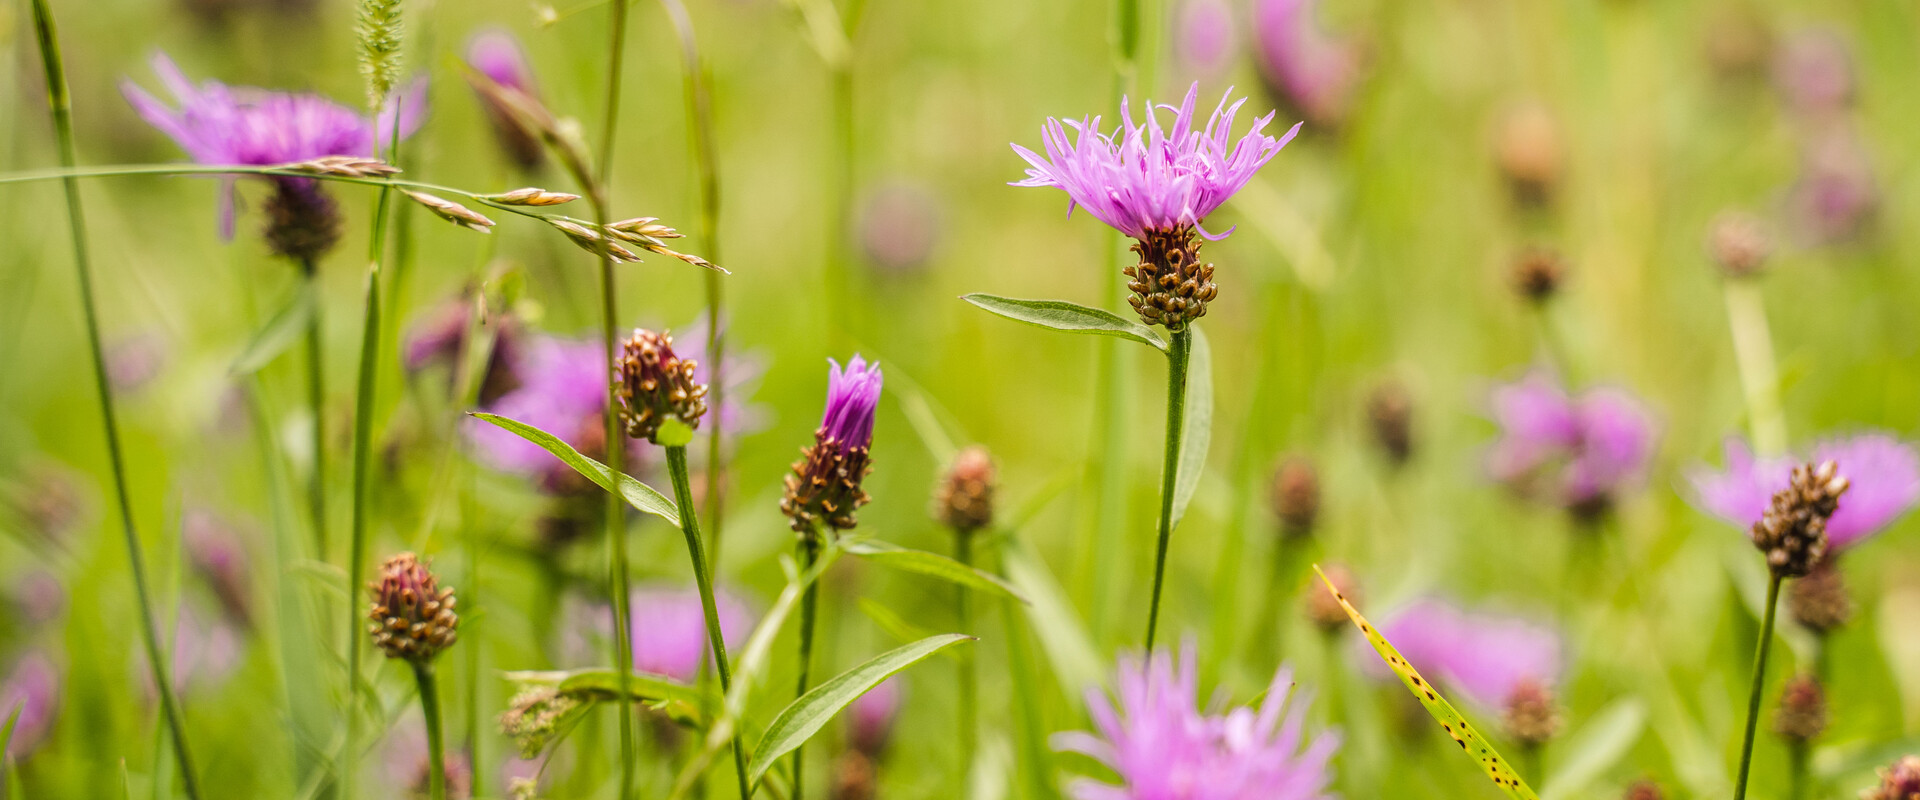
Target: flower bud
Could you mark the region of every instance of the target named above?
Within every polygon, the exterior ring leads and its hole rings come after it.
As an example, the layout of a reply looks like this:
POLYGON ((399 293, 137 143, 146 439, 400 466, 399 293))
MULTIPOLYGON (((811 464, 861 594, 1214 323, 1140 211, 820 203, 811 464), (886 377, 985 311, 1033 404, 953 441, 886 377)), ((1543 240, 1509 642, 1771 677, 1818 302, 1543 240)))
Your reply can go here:
POLYGON ((1199 259, 1198 252, 1202 244, 1194 228, 1186 227, 1167 231, 1149 230, 1130 248, 1141 257, 1136 265, 1125 268, 1124 273, 1130 280, 1127 285, 1132 294, 1128 300, 1143 322, 1149 325, 1161 325, 1171 332, 1183 330, 1189 323, 1205 315, 1208 305, 1217 295, 1217 287, 1213 280, 1214 266, 1199 259))
POLYGON ((1853 604, 1843 578, 1831 556, 1820 560, 1807 575, 1794 582, 1788 590, 1788 606, 1790 614, 1801 625, 1818 634, 1826 634, 1844 626, 1852 616, 1853 604))
POLYGON ((1920 756, 1908 755, 1902 757, 1887 768, 1880 770, 1880 783, 1876 788, 1861 794, 1862 800, 1915 800, 1920 797, 1920 756))
POLYGON ((1280 523, 1283 534, 1290 539, 1298 539, 1311 535, 1318 517, 1321 501, 1321 490, 1318 475, 1312 463, 1304 457, 1290 456, 1283 460, 1274 473, 1270 500, 1273 511, 1280 523))
POLYGON ((957 531, 970 533, 987 527, 992 524, 995 476, 995 466, 986 448, 978 445, 966 448, 959 453, 936 491, 934 515, 940 522, 957 531))
POLYGON ((479 96, 498 143, 507 156, 522 170, 531 171, 540 167, 544 159, 542 144, 543 134, 534 121, 546 116, 531 69, 518 41, 509 33, 499 30, 489 30, 476 35, 469 43, 466 60, 472 69, 468 74, 469 80, 479 96))
POLYGON ((1500 121, 1496 132, 1495 155, 1498 167, 1518 205, 1530 208, 1551 204, 1562 175, 1564 156, 1564 147, 1559 125, 1546 107, 1535 101, 1511 108, 1500 121))
POLYGON ((1512 280, 1515 291, 1523 298, 1536 304, 1544 303, 1556 293, 1565 277, 1565 266, 1558 252, 1542 247, 1530 247, 1523 251, 1513 263, 1512 280))
POLYGON ((454 610, 456 601, 453 588, 439 588, 435 576, 412 552, 404 552, 388 559, 382 566, 380 578, 369 585, 373 601, 368 617, 373 621, 368 630, 376 646, 392 658, 425 664, 456 641, 458 617, 454 610))
POLYGON ((860 486, 870 468, 869 459, 874 416, 884 380, 880 368, 856 355, 843 370, 837 362, 831 363, 826 409, 813 446, 803 449, 803 458, 794 464, 786 482, 781 507, 793 530, 803 537, 813 536, 816 523, 847 531, 857 525, 853 511, 870 499, 860 486))
POLYGON ((1827 705, 1823 688, 1817 678, 1809 674, 1802 674, 1789 679, 1784 686, 1774 721, 1774 731, 1789 743, 1804 744, 1818 737, 1825 729, 1828 723, 1827 705))
POLYGON ((1649 780, 1639 780, 1629 786, 1622 800, 1665 800, 1665 796, 1659 785, 1649 780))
POLYGON ((1556 707, 1551 689, 1544 683, 1535 679, 1524 679, 1516 684, 1506 701, 1502 716, 1502 722, 1509 736, 1526 746, 1539 746, 1553 738, 1559 731, 1562 721, 1556 707))
POLYGON ((562 693, 552 686, 530 685, 521 689, 511 700, 507 711, 503 712, 499 719, 502 732, 517 743, 522 759, 534 759, 561 733, 576 711, 582 710, 580 700, 572 695, 562 693))
POLYGON ((272 180, 275 190, 265 203, 264 209, 267 220, 263 236, 275 254, 303 263, 315 262, 338 242, 341 235, 342 218, 337 203, 313 178, 276 178, 272 180))
POLYGON ((871 758, 857 750, 852 750, 841 755, 835 762, 831 800, 873 800, 876 796, 876 770, 871 758))
POLYGON ((1755 275, 1761 270, 1772 251, 1772 243, 1764 224, 1751 214, 1736 211, 1722 213, 1712 224, 1708 235, 1707 246, 1710 257, 1728 277, 1739 278, 1755 275))
POLYGON ((1412 437, 1412 398, 1404 386, 1397 382, 1389 381, 1378 385, 1368 397, 1366 407, 1369 425, 1373 438, 1395 467, 1403 465, 1411 458, 1414 443, 1412 437))
MULTIPOLYGON (((1335 596, 1317 581, 1310 581, 1305 593, 1303 605, 1305 615, 1310 622, 1324 634, 1332 635, 1340 633, 1351 626, 1351 620, 1335 596)), ((1351 603, 1358 604, 1362 602, 1361 587, 1351 570, 1340 564, 1331 564, 1323 568, 1322 572, 1337 592, 1351 603)))
POLYGON ((1762 519, 1751 527, 1750 536, 1755 546, 1765 554, 1769 568, 1776 578, 1805 576, 1825 556, 1827 548, 1826 523, 1838 508, 1838 499, 1849 487, 1848 479, 1838 474, 1835 462, 1827 461, 1818 465, 1804 464, 1794 468, 1791 485, 1773 495, 1770 505, 1762 519))
POLYGON ((637 328, 624 347, 624 353, 618 364, 618 395, 628 437, 645 439, 656 444, 685 444, 685 442, 662 441, 662 424, 668 420, 677 420, 685 426, 682 438, 696 428, 706 411, 705 397, 709 387, 695 381, 696 362, 678 357, 673 351, 671 336, 637 328))

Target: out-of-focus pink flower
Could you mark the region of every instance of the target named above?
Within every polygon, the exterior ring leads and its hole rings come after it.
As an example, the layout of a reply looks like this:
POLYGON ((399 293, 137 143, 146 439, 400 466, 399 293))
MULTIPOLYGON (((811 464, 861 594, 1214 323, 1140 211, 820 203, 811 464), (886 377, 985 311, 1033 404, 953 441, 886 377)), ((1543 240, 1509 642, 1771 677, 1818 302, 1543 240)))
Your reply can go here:
POLYGON ((1363 74, 1364 52, 1358 40, 1336 37, 1326 31, 1315 17, 1319 0, 1253 0, 1253 33, 1263 78, 1272 93, 1293 111, 1319 127, 1337 127, 1346 117, 1363 74))
POLYGON ((1761 520, 1773 495, 1789 486, 1792 468, 1798 463, 1833 461, 1851 485, 1826 527, 1829 552, 1838 553, 1873 536, 1920 502, 1920 454, 1911 446, 1886 433, 1871 432, 1847 437, 1826 439, 1815 444, 1805 460, 1792 455, 1775 458, 1756 458, 1743 440, 1729 439, 1725 445, 1725 466, 1722 471, 1696 470, 1691 477, 1700 507, 1745 529, 1761 520))
POLYGON ((1800 175, 1788 191, 1786 202, 1790 225, 1798 238, 1813 245, 1840 244, 1856 240, 1869 228, 1879 210, 1880 198, 1873 166, 1864 145, 1849 127, 1835 125, 1815 132, 1803 147, 1800 175))
MULTIPOLYGON (((1553 628, 1518 617, 1464 611, 1445 602, 1428 598, 1400 611, 1379 625, 1380 630, 1415 668, 1430 679, 1442 681, 1485 709, 1502 709, 1528 686, 1551 688, 1559 683, 1563 660, 1561 637, 1553 628)), ((1389 676, 1385 667, 1369 655, 1367 668, 1377 676, 1389 676)))
MULTIPOLYGON (((238 667, 243 653, 241 633, 224 620, 199 612, 190 604, 182 604, 179 609, 171 645, 171 677, 175 692, 181 694, 222 684, 238 667)), ((142 665, 140 676, 150 695, 154 695, 151 672, 142 665)))
POLYGON ((20 575, 13 581, 9 594, 18 619, 32 626, 44 625, 56 619, 65 609, 67 598, 66 591, 56 576, 44 570, 34 569, 20 575))
POLYGON ((889 742, 902 700, 901 678, 896 676, 888 679, 854 701, 849 708, 849 738, 854 748, 876 760, 889 742))
MULTIPOLYGON (((413 328, 404 346, 404 365, 409 372, 417 372, 433 364, 447 366, 450 381, 458 376, 458 363, 466 354, 469 329, 473 322, 476 300, 471 293, 463 293, 441 303, 413 328)), ((482 407, 490 406, 520 386, 521 326, 514 316, 502 313, 491 316, 482 323, 493 328, 492 348, 479 386, 478 399, 482 407)))
POLYGON ((1774 76, 1776 85, 1788 109, 1804 118, 1819 120, 1845 113, 1851 108, 1856 91, 1853 59, 1847 42, 1835 31, 1823 29, 1800 31, 1789 36, 1774 54, 1774 76))
POLYGON ((1204 81, 1220 76, 1232 65, 1238 53, 1236 26, 1232 7, 1222 0, 1188 0, 1181 5, 1176 22, 1175 35, 1176 54, 1188 77, 1204 81))
MULTIPOLYGON (((528 337, 520 364, 521 386, 501 396, 487 411, 540 429, 562 439, 581 453, 604 462, 607 450, 603 419, 611 378, 600 343, 541 335, 528 337)), ((511 432, 481 420, 469 420, 468 431, 486 461, 503 470, 540 479, 543 489, 556 494, 578 493, 594 487, 542 447, 511 432)), ((627 472, 633 473, 643 449, 627 443, 627 472)))
POLYGON ((245 549, 236 532, 229 524, 205 509, 187 512, 183 525, 182 537, 189 563, 213 591, 223 610, 234 622, 244 627, 251 625, 251 608, 252 596, 250 563, 245 549))
POLYGON ((40 651, 29 651, 18 659, 0 687, 0 721, 19 708, 19 716, 4 755, 11 759, 23 759, 41 743, 53 724, 58 707, 60 691, 60 673, 49 657, 40 651))
MULTIPOLYGON (((708 654, 707 631, 703 606, 699 593, 694 588, 679 585, 656 584, 637 588, 632 594, 630 627, 635 669, 684 681, 693 680, 708 654)), ((745 604, 726 591, 716 589, 716 607, 722 632, 729 648, 736 645, 753 623, 745 604)))
POLYGON ((160 373, 166 364, 168 349, 165 340, 158 334, 148 332, 125 336, 108 347, 106 355, 107 368, 110 382, 117 394, 132 394, 144 387, 160 373))
POLYGON ((1555 502, 1577 512, 1603 509, 1629 481, 1639 476, 1651 455, 1654 436, 1652 423, 1637 399, 1622 390, 1596 388, 1573 398, 1544 372, 1535 372, 1518 382, 1497 387, 1492 396, 1492 413, 1503 432, 1489 454, 1489 468, 1494 478, 1525 493, 1544 492, 1555 502))
POLYGON ((531 67, 517 38, 505 30, 494 28, 477 33, 469 42, 466 61, 478 75, 473 82, 484 107, 490 124, 502 149, 513 162, 525 170, 536 170, 544 160, 544 151, 538 132, 528 129, 514 108, 515 104, 538 108, 540 93, 531 67))
POLYGON ((880 267, 894 273, 908 273, 924 265, 940 239, 942 223, 939 201, 924 185, 906 181, 892 181, 874 188, 866 202, 859 224, 859 237, 867 257, 880 267))
MULTIPOLYGON (((385 748, 385 767, 390 785, 397 788, 401 796, 415 800, 429 797, 430 755, 424 724, 417 720, 410 720, 389 734, 385 748)), ((472 759, 464 749, 450 747, 444 754, 444 774, 446 778, 446 796, 451 800, 462 800, 471 796, 472 778, 472 759)))
POLYGON ((1306 702, 1290 703, 1294 683, 1289 668, 1279 669, 1259 709, 1242 707, 1221 713, 1204 713, 1198 708, 1196 659, 1190 643, 1177 661, 1164 649, 1144 662, 1125 658, 1120 665, 1113 699, 1095 690, 1087 700, 1096 733, 1066 733, 1055 737, 1056 748, 1089 755, 1112 769, 1123 781, 1118 786, 1084 778, 1069 785, 1069 794, 1078 800, 1323 800, 1331 779, 1330 758, 1338 746, 1338 735, 1306 732, 1306 702))

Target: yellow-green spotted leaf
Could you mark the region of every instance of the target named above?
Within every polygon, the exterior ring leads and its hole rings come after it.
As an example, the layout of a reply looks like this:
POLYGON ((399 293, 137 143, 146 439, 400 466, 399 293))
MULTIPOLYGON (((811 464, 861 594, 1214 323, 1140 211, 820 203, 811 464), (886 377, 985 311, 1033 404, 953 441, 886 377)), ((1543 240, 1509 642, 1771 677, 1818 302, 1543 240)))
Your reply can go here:
POLYGON ((1314 570, 1340 605, 1379 655, 1462 750, 1474 759, 1484 773, 1510 797, 1516 800, 1538 800, 1538 796, 1492 746, 1394 647, 1387 639, 1360 614, 1332 584, 1315 564, 1314 570))

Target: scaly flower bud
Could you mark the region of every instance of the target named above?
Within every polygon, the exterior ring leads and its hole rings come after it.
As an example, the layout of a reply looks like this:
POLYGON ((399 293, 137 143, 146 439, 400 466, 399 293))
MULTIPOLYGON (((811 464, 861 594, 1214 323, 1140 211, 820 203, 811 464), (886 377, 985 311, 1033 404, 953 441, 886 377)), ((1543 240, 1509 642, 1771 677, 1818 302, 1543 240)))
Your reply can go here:
POLYGON ((854 510, 869 500, 860 483, 870 469, 869 457, 874 415, 883 384, 881 369, 856 355, 844 369, 831 359, 827 405, 821 426, 817 430, 815 444, 803 450, 803 458, 793 465, 793 474, 787 477, 781 508, 791 521, 791 527, 803 537, 813 535, 816 522, 843 530, 855 527, 854 510))
POLYGON ((1807 575, 1794 582, 1788 591, 1788 608, 1793 618, 1801 625, 1818 634, 1826 634, 1844 626, 1852 616, 1853 604, 1842 576, 1831 555, 1819 561, 1807 575))
POLYGON ((985 447, 975 445, 967 448, 959 453, 936 491, 934 515, 940 522, 960 532, 969 533, 988 527, 992 523, 995 475, 995 468, 991 457, 985 447))
POLYGON ((1535 101, 1510 109, 1500 122, 1496 133, 1495 150, 1496 162, 1517 204, 1529 207, 1544 206, 1552 202, 1562 175, 1564 150, 1560 128, 1550 110, 1535 101))
POLYGON ((274 191, 263 205, 267 220, 262 234, 275 254, 304 263, 316 261, 337 243, 341 235, 342 220, 337 202, 313 180, 301 178, 274 178, 274 191))
POLYGON ((869 758, 858 750, 852 750, 845 753, 836 761, 831 800, 873 800, 876 796, 876 783, 875 766, 869 758))
POLYGON ((1774 495, 1763 518, 1752 526, 1750 536, 1755 546, 1766 555, 1768 565, 1775 577, 1799 577, 1808 574, 1816 563, 1824 557, 1828 546, 1826 524, 1838 507, 1838 498, 1850 488, 1848 479, 1838 474, 1835 461, 1827 461, 1818 465, 1804 464, 1794 469, 1791 484, 1774 495))
POLYGON ((673 351, 671 336, 637 328, 624 347, 624 354, 618 364, 618 395, 628 437, 660 443, 661 424, 668 419, 678 419, 690 430, 698 428, 700 418, 707 412, 705 398, 708 387, 695 381, 696 362, 678 357, 673 351))
POLYGON ((412 552, 404 552, 390 558, 383 564, 379 580, 368 584, 373 600, 368 617, 373 621, 368 630, 376 646, 387 653, 388 657, 424 664, 456 641, 458 617, 454 610, 456 602, 453 588, 439 588, 435 576, 412 552))
POLYGON ((1406 387, 1395 381, 1387 381, 1377 386, 1367 399, 1366 408, 1371 435, 1395 467, 1403 465, 1411 458, 1414 443, 1412 425, 1412 398, 1406 387))
POLYGON ((497 141, 510 160, 526 172, 537 169, 544 159, 541 131, 528 123, 527 117, 544 115, 544 109, 532 114, 526 112, 540 108, 539 94, 531 68, 517 39, 505 30, 493 29, 476 34, 469 43, 465 60, 472 69, 467 76, 480 98, 497 141))
POLYGON ((1523 298, 1536 304, 1544 303, 1555 295, 1564 280, 1566 268, 1559 254, 1551 249, 1542 247, 1529 247, 1520 254, 1513 264, 1512 281, 1515 290, 1523 298))
POLYGON ((1707 247, 1710 256, 1727 277, 1742 278, 1758 274, 1771 254, 1772 243, 1765 226, 1756 216, 1742 212, 1723 212, 1713 223, 1708 234, 1707 247))
POLYGON ((1524 678, 1516 684, 1506 700, 1502 715, 1502 721, 1508 735, 1525 746, 1536 747, 1547 742, 1557 734, 1561 726, 1561 719, 1555 705, 1553 693, 1545 683, 1535 678, 1524 678))
POLYGON ((1217 297, 1218 289, 1213 279, 1214 265, 1200 262, 1198 255, 1201 244, 1193 227, 1165 230, 1150 230, 1130 248, 1141 257, 1139 263, 1124 270, 1132 296, 1127 299, 1143 321, 1150 325, 1163 325, 1170 331, 1180 331, 1189 323, 1205 315, 1208 303, 1217 297))
POLYGON ((1320 484, 1317 473, 1311 462, 1301 456, 1289 456, 1281 462, 1273 477, 1270 500, 1273 511, 1281 524, 1282 532, 1290 539, 1304 538, 1313 532, 1320 509, 1320 484))
POLYGON ((1818 737, 1825 729, 1828 723, 1827 705, 1823 688, 1815 675, 1803 674, 1789 679, 1784 686, 1774 722, 1774 731, 1789 743, 1804 744, 1818 737))
MULTIPOLYGON (((1303 608, 1306 618, 1324 634, 1335 635, 1349 628, 1351 624, 1350 619, 1336 597, 1314 581, 1305 590, 1303 608)), ((1363 604, 1361 587, 1351 570, 1341 564, 1330 564, 1323 568, 1322 572, 1338 593, 1356 606, 1363 604)))

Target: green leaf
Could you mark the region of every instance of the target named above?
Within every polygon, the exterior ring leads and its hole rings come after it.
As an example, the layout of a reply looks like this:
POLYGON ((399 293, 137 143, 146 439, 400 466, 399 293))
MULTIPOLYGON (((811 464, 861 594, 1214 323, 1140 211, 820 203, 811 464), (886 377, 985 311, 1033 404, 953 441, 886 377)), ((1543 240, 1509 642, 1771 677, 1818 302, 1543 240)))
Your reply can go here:
POLYGON ((302 281, 287 305, 280 310, 252 337, 243 351, 232 363, 229 370, 230 375, 239 376, 254 373, 275 359, 301 335, 316 311, 317 302, 310 282, 302 281))
MULTIPOLYGON (((663 676, 637 671, 628 676, 627 695, 634 701, 651 705, 677 720, 696 725, 704 725, 703 709, 719 698, 712 694, 703 695, 700 689, 663 676)), ((521 671, 504 673, 506 679, 517 684, 550 686, 561 692, 586 695, 598 700, 612 701, 618 699, 620 692, 619 672, 610 668, 591 668, 567 671, 521 671)))
POLYGON ((919 640, 933 634, 928 631, 908 622, 890 607, 867 596, 860 596, 857 601, 856 606, 873 621, 879 628, 897 641, 908 642, 919 640))
MULTIPOLYGON (((608 466, 581 454, 565 442, 546 432, 521 422, 485 412, 469 412, 472 416, 500 427, 544 448, 582 475, 607 491, 615 491, 614 476, 608 466)), ((657 491, 626 474, 618 475, 618 494, 636 509, 656 516, 679 528, 678 512, 673 502, 657 491)))
POLYGON ((1613 703, 1598 714, 1556 748, 1560 765, 1547 780, 1541 793, 1544 800, 1557 800, 1574 797, 1631 751, 1644 731, 1647 715, 1646 705, 1637 698, 1627 698, 1613 703))
POLYGON ((1144 343, 1164 352, 1169 348, 1166 341, 1157 333, 1143 324, 1120 317, 1104 310, 1058 300, 1024 300, 976 293, 962 296, 963 300, 1002 317, 1058 331, 1119 337, 1144 343))
POLYGON ((1361 615, 1333 585, 1316 564, 1314 570, 1332 595, 1380 656, 1450 736, 1508 796, 1517 800, 1539 800, 1537 796, 1490 744, 1393 646, 1386 638, 1361 615))
POLYGON ((1184 516, 1200 481, 1209 450, 1213 416, 1213 392, 1210 344, 1198 327, 1191 327, 1192 345, 1188 367, 1180 458, 1176 475, 1172 508, 1172 524, 1177 527, 1184 516))
POLYGON ((944 634, 927 638, 887 652, 815 687, 781 711, 769 726, 749 761, 748 771, 750 783, 757 783, 775 761, 799 747, 814 735, 837 713, 858 698, 893 675, 945 647, 975 638, 962 634, 944 634))
POLYGON ((843 550, 871 562, 891 568, 937 578, 968 588, 1016 600, 1023 603, 1027 602, 1014 587, 998 577, 935 553, 905 548, 881 541, 868 539, 844 543, 843 550))
POLYGON ((23 711, 25 702, 17 703, 9 715, 4 727, 0 727, 0 757, 4 757, 10 744, 11 739, 19 718, 23 711))
POLYGON ((1040 557, 1029 551, 1019 539, 1010 537, 1003 543, 1002 554, 1004 567, 1010 579, 1031 601, 1025 608, 1035 635, 1044 650, 1062 694, 1067 697, 1078 697, 1087 687, 1099 685, 1107 668, 1094 640, 1065 591, 1040 557))

